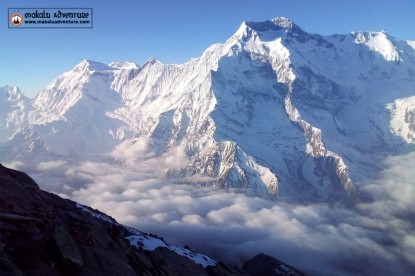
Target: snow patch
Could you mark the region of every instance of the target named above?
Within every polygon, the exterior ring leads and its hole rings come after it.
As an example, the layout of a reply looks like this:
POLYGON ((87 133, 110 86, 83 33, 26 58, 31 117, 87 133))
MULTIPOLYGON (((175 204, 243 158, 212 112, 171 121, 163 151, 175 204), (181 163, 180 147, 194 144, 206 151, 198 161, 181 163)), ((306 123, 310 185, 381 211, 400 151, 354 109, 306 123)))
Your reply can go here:
POLYGON ((124 238, 129 241, 131 245, 137 247, 147 250, 152 251, 159 247, 164 247, 176 253, 181 256, 185 257, 196 263, 201 265, 204 267, 211 266, 215 266, 217 262, 210 258, 202 254, 193 252, 192 250, 173 245, 168 245, 165 241, 161 239, 156 236, 147 234, 130 227, 125 227, 133 234, 124 238))

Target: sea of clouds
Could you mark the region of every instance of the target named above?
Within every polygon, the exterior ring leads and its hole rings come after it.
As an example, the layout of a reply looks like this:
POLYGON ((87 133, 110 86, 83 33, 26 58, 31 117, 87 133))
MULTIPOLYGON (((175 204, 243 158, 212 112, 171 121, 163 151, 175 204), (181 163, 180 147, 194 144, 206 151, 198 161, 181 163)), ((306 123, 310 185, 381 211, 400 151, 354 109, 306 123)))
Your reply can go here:
POLYGON ((119 222, 141 230, 163 236, 169 242, 189 246, 194 250, 204 253, 218 260, 223 260, 237 265, 261 252, 273 256, 294 266, 311 275, 353 275, 360 274, 383 275, 415 275, 415 152, 406 155, 385 158, 385 169, 376 181, 365 184, 362 189, 374 199, 369 202, 361 203, 352 209, 333 207, 323 204, 304 205, 293 203, 267 200, 255 197, 249 197, 238 191, 204 187, 193 184, 194 180, 167 179, 163 176, 167 168, 178 168, 186 164, 187 160, 183 151, 179 148, 173 152, 157 156, 148 150, 148 145, 145 140, 136 140, 134 144, 127 142, 121 144, 111 153, 96 160, 79 162, 60 160, 40 163, 31 168, 17 162, 8 165, 28 172, 43 189, 91 206, 114 217, 119 222))

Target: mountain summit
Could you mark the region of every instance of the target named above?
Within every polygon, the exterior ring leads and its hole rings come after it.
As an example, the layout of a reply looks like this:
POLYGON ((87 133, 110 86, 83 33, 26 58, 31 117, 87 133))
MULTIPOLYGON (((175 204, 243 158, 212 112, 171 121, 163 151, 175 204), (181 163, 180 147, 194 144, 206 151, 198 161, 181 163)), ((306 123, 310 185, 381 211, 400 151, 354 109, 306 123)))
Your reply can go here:
MULTIPOLYGON (((383 32, 354 32, 349 34, 325 36, 307 33, 288 19, 279 17, 272 20, 260 22, 246 22, 223 44, 212 45, 201 56, 181 65, 168 65, 152 59, 140 67, 130 63, 112 63, 108 65, 84 60, 72 70, 58 77, 31 102, 18 104, 10 97, 1 96, 1 134, 0 153, 2 161, 20 160, 25 163, 56 158, 71 158, 83 160, 113 151, 121 143, 134 144, 136 139, 146 139, 147 150, 158 156, 169 154, 183 158, 174 166, 166 168, 165 175, 225 188, 239 188, 252 195, 273 199, 280 198, 304 202, 352 203, 358 200, 357 189, 361 183, 375 178, 380 171, 379 161, 386 155, 395 155, 415 150, 415 54, 414 43, 397 39, 383 32)), ((10 93, 10 88, 2 88, 1 93, 10 93)))
POLYGON ((290 20, 284 17, 276 17, 275 19, 258 22, 249 21, 242 23, 249 27, 255 30, 260 32, 269 31, 279 31, 282 29, 296 31, 302 31, 302 29, 290 20))

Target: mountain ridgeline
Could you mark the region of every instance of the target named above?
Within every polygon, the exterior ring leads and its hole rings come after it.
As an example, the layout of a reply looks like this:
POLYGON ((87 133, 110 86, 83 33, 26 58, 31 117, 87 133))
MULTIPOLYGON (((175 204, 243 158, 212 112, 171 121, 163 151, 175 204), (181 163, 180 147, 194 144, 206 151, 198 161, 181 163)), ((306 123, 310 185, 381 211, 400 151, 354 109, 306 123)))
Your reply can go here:
MULTIPOLYGON (((290 20, 280 17, 262 22, 243 22, 237 31, 223 44, 212 45, 201 56, 181 65, 167 65, 153 58, 141 66, 127 62, 116 62, 108 64, 85 60, 53 81, 32 100, 24 96, 18 88, 6 87, 0 89, 0 158, 2 162, 20 161, 28 165, 56 159, 86 160, 111 152, 122 143, 132 147, 140 139, 144 139, 148 151, 159 157, 165 154, 181 156, 184 161, 173 167, 166 167, 163 175, 210 186, 240 189, 253 196, 302 202, 320 202, 352 204, 359 200, 358 185, 375 178, 382 168, 379 161, 385 156, 405 153, 415 150, 415 42, 399 40, 384 32, 354 32, 344 35, 323 36, 306 32, 290 20)), ((135 159, 120 162, 138 163, 142 157, 137 155, 135 159)))

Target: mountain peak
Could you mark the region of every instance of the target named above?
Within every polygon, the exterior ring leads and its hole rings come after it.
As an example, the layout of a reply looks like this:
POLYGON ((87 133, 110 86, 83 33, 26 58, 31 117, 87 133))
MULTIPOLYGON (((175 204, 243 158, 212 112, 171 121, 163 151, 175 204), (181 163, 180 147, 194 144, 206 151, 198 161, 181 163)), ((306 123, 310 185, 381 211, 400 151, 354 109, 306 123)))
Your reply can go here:
POLYGON ((20 89, 16 86, 12 87, 7 85, 3 87, 1 87, 1 91, 2 90, 7 93, 12 94, 20 94, 20 89))
POLYGON ((162 62, 153 57, 150 58, 144 63, 142 67, 149 66, 156 64, 165 65, 162 62))
POLYGON ((260 253, 244 263, 242 269, 247 272, 251 275, 304 275, 302 272, 293 267, 270 256, 260 253))
POLYGON ((291 34, 302 37, 308 34, 292 21, 284 17, 276 17, 274 19, 256 22, 254 21, 244 21, 231 39, 243 40, 248 39, 252 37, 261 37, 261 40, 265 39, 267 41, 273 40, 279 37, 286 37, 291 34))
POLYGON ((271 22, 272 22, 276 25, 282 28, 292 29, 292 28, 295 24, 290 19, 283 17, 277 17, 271 20, 271 22))
POLYGON ((302 29, 298 26, 292 21, 284 17, 277 17, 271 20, 259 21, 261 22, 247 21, 245 22, 246 26, 247 26, 259 32, 272 31, 279 31, 283 29, 288 30, 297 31, 302 29))
POLYGON ((114 69, 105 64, 100 62, 89 60, 82 60, 79 64, 74 67, 73 71, 78 72, 84 71, 86 70, 90 71, 103 70, 112 70, 114 69))
POLYGON ((1 87, 0 90, 0 96, 4 96, 3 95, 9 99, 14 101, 17 100, 22 100, 20 99, 25 98, 27 97, 23 95, 20 90, 19 87, 15 86, 16 87, 11 87, 6 85, 5 87, 1 87))
POLYGON ((131 62, 121 61, 123 62, 113 62, 109 64, 110 67, 120 69, 138 69, 140 66, 138 64, 131 62))

